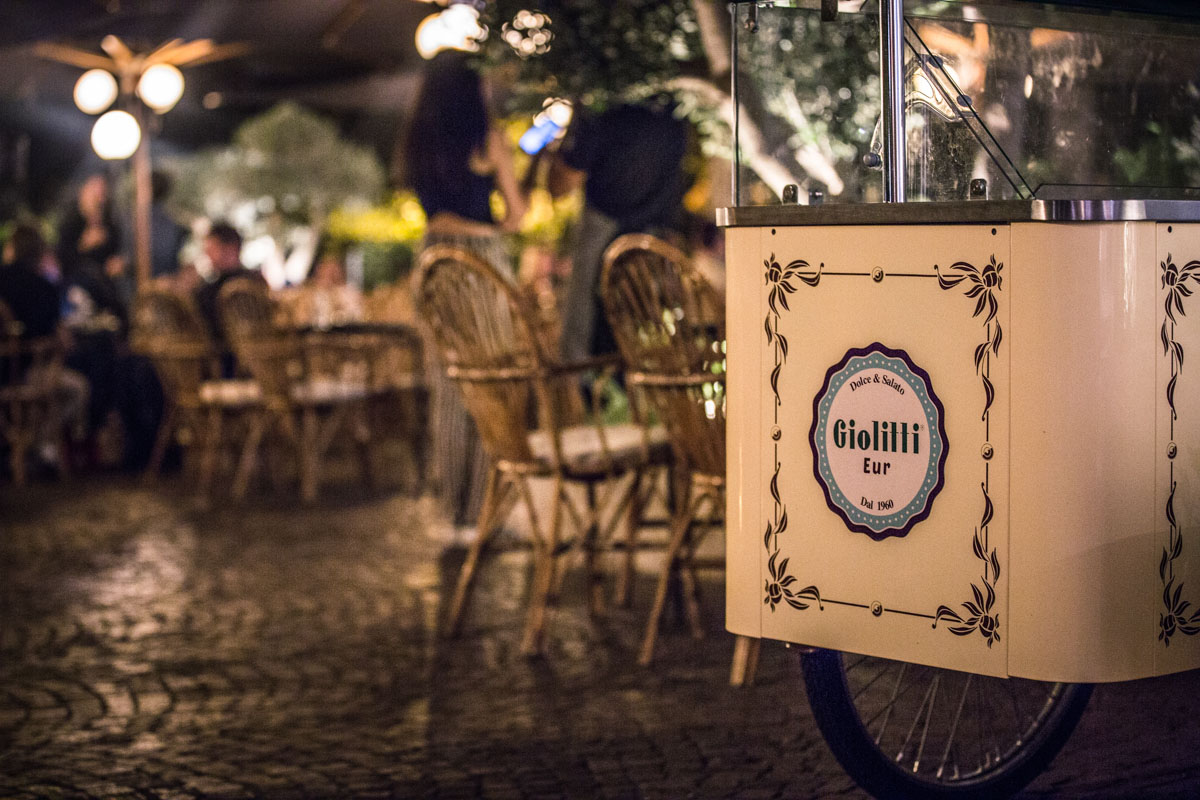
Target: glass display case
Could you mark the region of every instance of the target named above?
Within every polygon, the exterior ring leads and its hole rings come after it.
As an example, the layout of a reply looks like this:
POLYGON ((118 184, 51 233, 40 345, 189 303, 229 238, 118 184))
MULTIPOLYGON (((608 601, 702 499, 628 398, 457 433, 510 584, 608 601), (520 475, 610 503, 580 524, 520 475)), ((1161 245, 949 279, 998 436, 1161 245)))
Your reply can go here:
MULTIPOLYGON (((1200 15, 1165 17, 1025 2, 969 3, 940 1, 905 4, 902 33, 906 200, 915 201, 1114 198, 1123 197, 1182 199, 1200 197, 1200 116, 1196 113, 1200 91, 1200 15)), ((877 7, 873 4, 840 2, 836 19, 824 20, 817 2, 735 3, 734 44, 738 65, 734 82, 737 108, 735 206, 779 204, 786 184, 798 185, 802 205, 814 191, 830 204, 882 201, 879 172, 882 168, 877 7)), ((1134 9, 1148 4, 1108 3, 1134 9)))
POLYGON ((1081 714, 1090 683, 1150 677, 1200 667, 1200 413, 1192 399, 1200 395, 1200 300, 1200 11, 1157 2, 777 2, 733 2, 735 205, 716 212, 727 233, 727 626, 732 633, 805 645, 804 672, 814 713, 838 759, 861 784, 879 796, 995 797, 1016 790, 1050 760, 1081 714))

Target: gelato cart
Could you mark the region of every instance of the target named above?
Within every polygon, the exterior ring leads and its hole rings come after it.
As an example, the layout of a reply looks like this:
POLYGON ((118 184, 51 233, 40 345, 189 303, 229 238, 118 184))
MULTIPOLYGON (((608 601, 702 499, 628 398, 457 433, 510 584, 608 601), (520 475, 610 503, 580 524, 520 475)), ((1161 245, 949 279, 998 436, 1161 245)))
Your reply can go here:
POLYGON ((879 797, 987 797, 1015 793, 1051 760, 1080 718, 1093 684, 1156 676, 1200 667, 1200 190, 1200 15, 1177 4, 1147 2, 806 2, 732 2, 735 128, 734 206, 717 211, 726 232, 728 385, 727 627, 733 634, 802 644, 804 677, 814 714, 834 754, 862 786, 879 797))

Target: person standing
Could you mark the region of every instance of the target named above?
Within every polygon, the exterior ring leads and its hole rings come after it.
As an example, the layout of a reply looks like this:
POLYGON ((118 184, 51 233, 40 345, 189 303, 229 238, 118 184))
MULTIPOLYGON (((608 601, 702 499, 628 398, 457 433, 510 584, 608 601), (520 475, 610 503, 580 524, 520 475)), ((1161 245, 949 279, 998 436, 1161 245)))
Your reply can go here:
POLYGON ((152 195, 151 218, 151 274, 153 278, 170 277, 176 275, 179 269, 179 254, 187 240, 188 229, 178 223, 167 210, 167 200, 172 188, 172 179, 167 173, 156 170, 151 175, 152 195))
POLYGON ((110 315, 118 320, 122 331, 127 323, 127 309, 119 283, 124 275, 126 264, 123 254, 120 230, 114 219, 111 206, 109 182, 105 175, 97 173, 90 176, 80 185, 73 203, 65 211, 58 227, 58 243, 56 253, 69 302, 76 297, 93 312, 110 315))
POLYGON ((566 362, 615 351, 615 341, 603 313, 598 292, 604 249, 620 235, 636 232, 658 234, 679 229, 685 184, 682 164, 688 142, 688 124, 674 116, 669 106, 619 105, 598 114, 578 113, 550 166, 548 184, 555 198, 583 186, 585 206, 575 232, 572 265, 564 301, 560 355, 566 362))
MULTIPOLYGON (((410 180, 429 221, 421 249, 440 243, 463 247, 492 264, 501 275, 511 276, 514 268, 502 234, 517 231, 528 205, 516 178, 512 152, 502 132, 491 121, 482 78, 470 67, 463 53, 444 50, 428 62, 404 147, 410 180), (498 189, 504 202, 504 214, 498 218, 492 213, 491 196, 498 189)), ((431 431, 438 491, 456 527, 470 527, 478 517, 488 466, 480 438, 455 386, 445 378, 441 366, 431 360, 427 370, 431 393, 431 431)))

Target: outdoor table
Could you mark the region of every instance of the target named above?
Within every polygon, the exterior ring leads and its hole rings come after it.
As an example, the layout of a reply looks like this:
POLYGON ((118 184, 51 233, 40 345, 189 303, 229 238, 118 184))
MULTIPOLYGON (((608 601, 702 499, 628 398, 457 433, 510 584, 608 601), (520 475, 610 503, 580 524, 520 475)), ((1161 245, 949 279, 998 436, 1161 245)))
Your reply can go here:
MULTIPOLYGON (((736 164, 733 207, 717 211, 727 237, 728 398, 727 627, 731 632, 823 649, 804 658, 806 680, 815 715, 839 760, 866 789, 885 796, 978 796, 1015 791, 1047 763, 1081 714, 1088 690, 1075 684, 1145 678, 1200 667, 1200 410, 1200 368, 1184 357, 1200 352, 1200 313, 1191 309, 1200 276, 1200 194, 1186 184, 1169 191, 1131 184, 1120 168, 1143 126, 1165 132, 1194 100, 1181 99, 1197 63, 1195 25, 1138 16, 1052 13, 1031 4, 935 4, 918 8, 882 3, 884 113, 865 163, 884 167, 885 203, 755 204, 766 193, 736 164), (851 678, 852 665, 901 663, 896 681, 851 678), (998 707, 1026 691, 1038 699, 1007 730, 998 707), (909 717, 892 714, 910 688, 915 694, 909 717)), ((778 43, 815 29, 800 3, 736 3, 735 90, 771 101, 789 91, 778 71, 752 72, 779 57, 778 43)))

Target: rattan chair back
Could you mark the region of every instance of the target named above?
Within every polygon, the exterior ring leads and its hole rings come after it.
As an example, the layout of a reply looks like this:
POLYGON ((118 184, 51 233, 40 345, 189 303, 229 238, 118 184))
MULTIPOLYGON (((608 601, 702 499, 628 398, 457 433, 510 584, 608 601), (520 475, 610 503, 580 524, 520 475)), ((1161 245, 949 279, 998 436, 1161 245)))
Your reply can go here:
MULTIPOLYGON (((516 286, 487 262, 469 251, 450 246, 436 246, 426 249, 419 258, 413 294, 427 333, 447 374, 461 389, 466 407, 476 424, 485 447, 494 459, 514 463, 531 463, 533 459, 528 436, 534 417, 531 409, 549 397, 545 354, 516 286)), ((557 427, 559 417, 553 410, 543 409, 541 424, 545 427, 557 427)))
POLYGON ((714 478, 724 474, 725 464, 725 335, 722 300, 707 281, 677 249, 649 235, 636 234, 619 237, 606 251, 600 293, 627 371, 629 387, 641 391, 654 413, 665 425, 678 459, 691 471, 714 478))
POLYGON ((276 327, 277 309, 265 283, 259 280, 235 278, 221 287, 217 297, 218 317, 224 337, 236 354, 238 339, 259 338, 272 335, 276 327))
POLYGON ((207 338, 207 329, 197 307, 192 299, 164 287, 152 285, 139 292, 134 301, 131 317, 131 332, 135 338, 182 337, 207 338))
POLYGON ((0 300, 0 386, 9 386, 22 383, 27 375, 35 371, 44 382, 53 370, 61 367, 63 353, 61 343, 57 336, 31 337, 24 336, 24 327, 8 305, 0 300))
POLYGON ((192 300, 165 288, 152 286, 140 292, 135 299, 131 316, 131 340, 134 350, 150 358, 171 401, 185 408, 195 408, 199 403, 201 384, 218 376, 219 368, 215 349, 202 318, 192 300))

